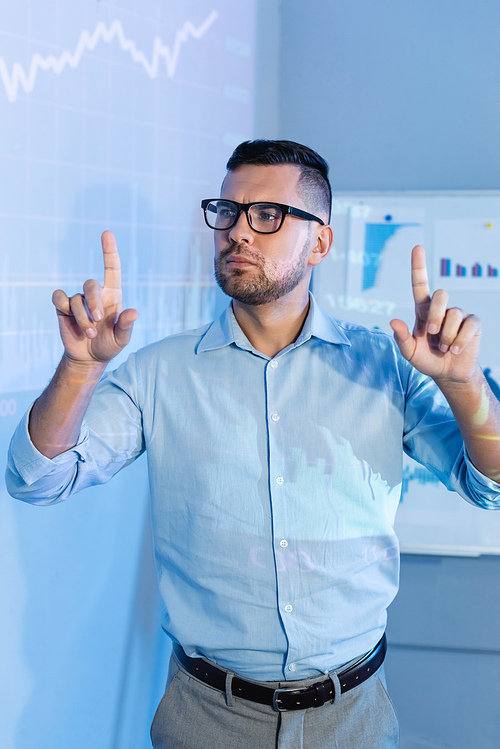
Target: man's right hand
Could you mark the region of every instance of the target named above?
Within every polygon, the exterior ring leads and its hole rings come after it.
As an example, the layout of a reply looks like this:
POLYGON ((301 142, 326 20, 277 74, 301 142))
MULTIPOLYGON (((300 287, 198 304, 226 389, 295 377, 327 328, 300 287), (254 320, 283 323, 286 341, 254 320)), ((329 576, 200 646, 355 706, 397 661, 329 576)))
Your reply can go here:
POLYGON ((122 309, 121 268, 115 238, 111 232, 107 231, 102 234, 102 243, 105 273, 103 286, 93 279, 85 282, 82 294, 75 295, 70 298, 61 290, 54 291, 53 302, 57 311, 61 336, 64 345, 65 353, 50 383, 40 397, 36 400, 30 413, 29 430, 33 444, 46 457, 53 458, 76 445, 84 416, 93 393, 108 362, 120 352, 130 340, 133 324, 139 314, 135 309, 122 309))
POLYGON ((52 300, 56 308, 61 336, 67 360, 74 363, 90 365, 97 364, 105 364, 117 355, 130 341, 133 325, 138 316, 137 310, 131 309, 123 310, 122 296, 121 263, 114 235, 109 231, 105 231, 102 236, 102 245, 104 264, 104 286, 95 280, 86 280, 82 293, 69 297, 60 289, 54 292, 52 300))

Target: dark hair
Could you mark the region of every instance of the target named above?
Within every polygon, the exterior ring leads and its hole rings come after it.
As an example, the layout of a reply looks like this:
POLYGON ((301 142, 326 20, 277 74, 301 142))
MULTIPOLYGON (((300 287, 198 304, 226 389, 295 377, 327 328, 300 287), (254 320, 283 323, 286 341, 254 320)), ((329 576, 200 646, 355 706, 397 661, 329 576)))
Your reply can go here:
POLYGON ((324 212, 330 221, 332 193, 328 176, 329 170, 328 162, 316 152, 307 146, 289 140, 269 140, 260 139, 244 142, 237 146, 227 163, 226 167, 228 171, 233 171, 244 165, 258 165, 262 166, 288 164, 297 165, 300 169, 299 188, 310 208, 324 212))

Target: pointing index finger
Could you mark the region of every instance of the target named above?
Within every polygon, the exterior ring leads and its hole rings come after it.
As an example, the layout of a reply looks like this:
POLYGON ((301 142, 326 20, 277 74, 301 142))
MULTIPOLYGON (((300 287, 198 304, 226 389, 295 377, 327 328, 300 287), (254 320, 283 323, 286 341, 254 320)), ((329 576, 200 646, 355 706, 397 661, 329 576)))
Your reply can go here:
POLYGON ((425 252, 422 246, 417 245, 412 249, 411 268, 411 275, 412 289, 416 307, 423 303, 428 303, 430 300, 430 291, 429 287, 425 256, 425 252))
POLYGON ((104 266, 104 287, 121 290, 122 286, 121 269, 121 264, 115 237, 111 231, 105 231, 102 235, 102 243, 104 266))

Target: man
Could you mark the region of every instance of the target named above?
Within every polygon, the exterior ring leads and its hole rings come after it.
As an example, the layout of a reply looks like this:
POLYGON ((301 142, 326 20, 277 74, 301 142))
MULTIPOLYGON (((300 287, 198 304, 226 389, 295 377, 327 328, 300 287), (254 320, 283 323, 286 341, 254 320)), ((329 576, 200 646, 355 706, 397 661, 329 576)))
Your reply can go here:
POLYGON ((500 409, 478 365, 480 326, 477 317, 447 306, 448 298, 442 289, 430 297, 422 247, 412 251, 412 278, 416 317, 413 334, 400 319, 391 322, 400 352, 389 335, 332 320, 321 311, 308 291, 312 268, 326 257, 333 241, 329 218, 331 196, 326 162, 309 148, 287 141, 256 141, 240 144, 229 161, 220 197, 202 201, 206 221, 215 231, 215 274, 232 303, 214 324, 171 337, 143 349, 98 384, 108 362, 128 343, 137 311, 123 310, 118 250, 110 232, 103 233, 104 286, 87 280, 82 295, 53 294, 65 352, 51 384, 35 403, 13 438, 7 477, 13 495, 40 504, 62 500, 82 488, 106 480, 147 449, 148 453, 155 549, 160 587, 166 608, 163 626, 175 643, 167 689, 151 727, 154 747, 249 747, 381 749, 398 746, 397 721, 384 687, 385 615, 398 585, 398 549, 392 525, 400 494, 403 449, 429 467, 448 487, 481 507, 500 508, 500 409))

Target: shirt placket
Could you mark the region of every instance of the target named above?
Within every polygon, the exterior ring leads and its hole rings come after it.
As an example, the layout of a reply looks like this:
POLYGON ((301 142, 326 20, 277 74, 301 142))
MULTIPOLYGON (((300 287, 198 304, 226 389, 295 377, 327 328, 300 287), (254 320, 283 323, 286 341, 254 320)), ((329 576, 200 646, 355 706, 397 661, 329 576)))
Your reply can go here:
POLYGON ((288 481, 284 447, 284 429, 286 431, 287 413, 283 411, 283 401, 277 397, 281 389, 280 384, 286 364, 285 355, 270 361, 266 368, 266 392, 269 469, 269 487, 273 534, 273 551, 276 577, 278 613, 287 638, 288 646, 284 664, 284 676, 292 679, 297 666, 290 659, 290 653, 295 652, 296 634, 293 575, 293 567, 290 563, 290 556, 298 552, 294 547, 295 543, 290 536, 290 528, 287 516, 287 503, 288 481))

